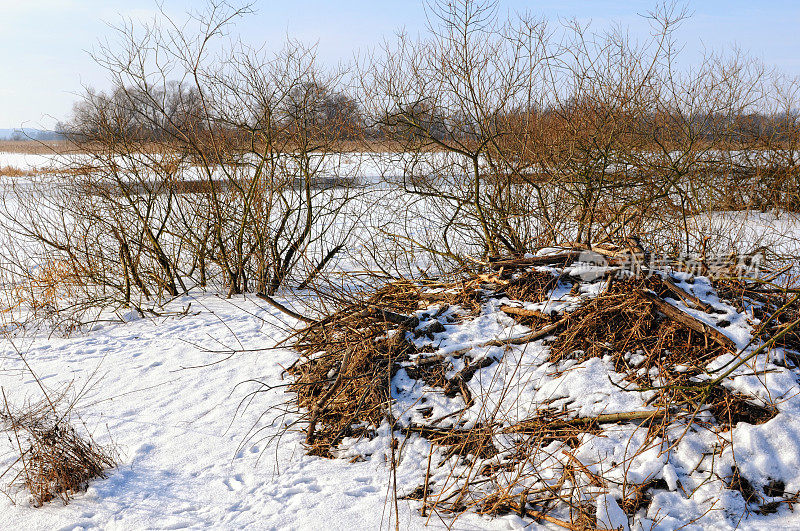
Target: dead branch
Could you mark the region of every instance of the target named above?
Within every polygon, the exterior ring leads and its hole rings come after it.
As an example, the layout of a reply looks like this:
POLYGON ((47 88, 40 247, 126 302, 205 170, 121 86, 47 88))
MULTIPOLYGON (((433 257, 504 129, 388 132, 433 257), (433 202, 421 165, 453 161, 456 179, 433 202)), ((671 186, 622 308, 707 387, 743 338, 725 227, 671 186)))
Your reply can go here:
POLYGON ((657 307, 659 311, 671 319, 690 329, 702 334, 729 350, 735 351, 736 347, 735 343, 725 335, 709 325, 705 324, 663 300, 653 293, 645 290, 639 290, 639 294, 657 307))

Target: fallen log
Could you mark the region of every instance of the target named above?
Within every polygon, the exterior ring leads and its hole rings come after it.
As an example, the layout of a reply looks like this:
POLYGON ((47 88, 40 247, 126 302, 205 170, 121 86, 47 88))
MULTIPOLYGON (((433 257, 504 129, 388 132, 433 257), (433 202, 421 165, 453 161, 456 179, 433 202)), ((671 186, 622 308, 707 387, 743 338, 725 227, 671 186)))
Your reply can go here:
POLYGON ((502 429, 502 433, 528 433, 541 430, 543 424, 545 429, 550 430, 556 430, 562 428, 585 426, 595 424, 603 424, 653 419, 662 418, 668 414, 668 410, 647 410, 643 411, 638 411, 604 414, 591 417, 577 417, 569 419, 551 420, 536 417, 524 420, 520 422, 502 429))
POLYGON ((440 355, 432 355, 434 356, 422 357, 418 358, 414 364, 418 367, 423 368, 429 365, 434 365, 443 362, 446 358, 446 356, 440 355))
POLYGON ((456 357, 465 353, 474 348, 480 348, 490 346, 502 346, 526 344, 546 337, 566 323, 566 316, 558 321, 539 330, 537 330, 525 335, 506 339, 496 339, 451 352, 449 355, 456 357))
MULTIPOLYGON (((667 416, 670 411, 663 409, 602 414, 589 417, 579 417, 564 419, 552 420, 536 417, 530 418, 500 429, 498 433, 528 433, 536 430, 540 430, 543 425, 546 429, 553 430, 570 427, 578 427, 596 424, 606 424, 655 419, 659 419, 667 416)), ((474 428, 436 427, 424 425, 412 425, 401 428, 401 432, 408 435, 412 433, 439 439, 452 438, 459 439, 470 436, 482 435, 493 426, 482 425, 474 428)))
POLYGON ((525 344, 546 337, 566 323, 566 318, 562 318, 562 319, 541 329, 522 336, 505 340, 496 339, 480 345, 478 346, 495 346, 516 345, 525 344))
POLYGON ((556 518, 544 513, 524 507, 520 510, 527 516, 530 516, 531 518, 546 521, 572 531, 577 531, 584 528, 556 518))
POLYGON ((410 329, 416 328, 419 324, 419 320, 417 317, 413 317, 376 307, 368 308, 356 314, 353 318, 370 317, 401 326, 410 329))
POLYGON ((624 249, 618 247, 614 249, 607 248, 602 246, 592 246, 591 251, 604 256, 614 258, 618 257, 622 253, 624 252, 624 249))
POLYGON ((500 259, 491 262, 492 269, 498 270, 502 268, 511 269, 515 269, 533 266, 544 265, 559 264, 568 265, 580 258, 581 252, 573 251, 548 255, 537 256, 526 258, 500 259))
POLYGON ((663 282, 668 291, 686 303, 697 307, 706 312, 712 311, 712 307, 697 297, 689 293, 677 285, 669 278, 664 278, 663 282))

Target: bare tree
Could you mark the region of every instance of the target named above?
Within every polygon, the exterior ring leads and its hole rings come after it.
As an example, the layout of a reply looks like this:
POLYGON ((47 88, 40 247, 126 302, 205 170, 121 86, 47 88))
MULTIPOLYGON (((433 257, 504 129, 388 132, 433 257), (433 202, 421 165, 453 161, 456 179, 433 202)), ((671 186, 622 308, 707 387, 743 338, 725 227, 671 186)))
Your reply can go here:
MULTIPOLYGON (((548 55, 546 24, 525 17, 514 24, 499 22, 495 3, 459 1, 428 3, 429 38, 416 42, 401 33, 394 47, 386 47, 378 60, 363 72, 372 119, 406 152, 404 176, 399 183, 404 190, 420 198, 430 198, 432 212, 441 223, 436 252, 451 258, 460 257, 456 245, 478 246, 484 255, 495 255, 502 250, 515 253, 524 251, 529 239, 506 204, 510 195, 515 176, 520 170, 504 147, 508 114, 520 107, 532 107, 540 96, 535 89, 548 55)), ((434 245, 417 242, 433 250, 434 245)))
POLYGON ((30 190, 16 190, 18 200, 33 201, 47 215, 37 218, 24 210, 11 212, 10 230, 39 245, 42 252, 82 273, 80 281, 116 303, 142 308, 187 291, 193 286, 219 286, 230 294, 257 291, 271 295, 283 287, 307 286, 347 244, 355 220, 342 215, 359 193, 349 177, 356 167, 340 163, 339 143, 360 133, 358 111, 342 85, 343 71, 327 71, 317 64, 315 50, 292 41, 272 55, 240 44, 225 44, 231 23, 250 12, 249 6, 234 7, 224 2, 213 2, 181 23, 161 12, 161 19, 145 25, 127 23, 117 28, 118 42, 104 44, 94 57, 106 71, 115 89, 109 94, 88 90, 62 129, 79 147, 83 154, 65 157, 30 190))

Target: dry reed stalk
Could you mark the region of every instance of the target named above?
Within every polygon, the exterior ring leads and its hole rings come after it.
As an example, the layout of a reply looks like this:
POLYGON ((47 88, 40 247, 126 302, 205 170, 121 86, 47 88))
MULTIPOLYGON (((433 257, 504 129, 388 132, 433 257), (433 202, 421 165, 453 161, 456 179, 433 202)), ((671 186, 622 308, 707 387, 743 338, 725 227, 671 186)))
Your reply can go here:
POLYGON ((3 390, 4 411, 0 415, 0 421, 4 429, 13 433, 19 455, 13 464, 0 474, 0 478, 11 475, 10 484, 17 483, 27 489, 30 494, 33 506, 40 507, 58 496, 66 505, 76 493, 85 490, 90 480, 105 477, 105 471, 116 464, 112 451, 97 445, 91 437, 79 434, 64 415, 58 415, 49 401, 12 412, 3 390))
POLYGON ((8 165, 0 167, 0 177, 11 177, 13 178, 30 176, 36 174, 31 170, 25 170, 11 165, 8 165))

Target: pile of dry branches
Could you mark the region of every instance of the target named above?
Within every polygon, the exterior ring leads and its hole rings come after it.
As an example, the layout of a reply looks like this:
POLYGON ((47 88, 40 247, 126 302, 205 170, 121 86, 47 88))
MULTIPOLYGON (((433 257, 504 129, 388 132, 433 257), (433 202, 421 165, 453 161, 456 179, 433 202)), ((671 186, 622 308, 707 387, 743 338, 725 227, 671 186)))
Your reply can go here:
MULTIPOLYGON (((575 529, 597 526, 592 500, 614 481, 588 469, 573 453, 587 436, 597 435, 613 423, 648 429, 644 448, 666 439, 669 427, 700 425, 719 434, 742 422, 761 424, 776 416, 776 408, 722 385, 735 367, 725 366, 721 375, 708 370, 709 364, 722 355, 745 356, 740 346, 722 332, 729 325, 723 312, 694 294, 710 287, 726 303, 761 319, 752 339, 766 349, 778 344, 787 352, 785 365, 795 371, 800 367, 800 337, 795 330, 800 310, 797 294, 772 282, 707 277, 651 271, 639 276, 614 268, 615 258, 589 282, 570 267, 581 257, 577 250, 552 255, 493 261, 489 272, 453 282, 432 283, 396 282, 298 332, 295 347, 303 354, 288 371, 294 379, 290 388, 307 423, 306 438, 309 454, 333 457, 344 438, 374 438, 380 425, 388 422, 392 435, 421 436, 443 452, 438 467, 449 461, 451 469, 434 487, 429 463, 424 483, 405 497, 422 500, 422 515, 434 511, 459 515, 468 510, 482 514, 517 514, 575 529), (520 421, 485 413, 478 422, 441 422, 424 403, 416 405, 426 422, 401 422, 393 411, 393 379, 400 370, 435 393, 464 400, 463 413, 477 402, 468 383, 478 372, 505 361, 494 356, 471 357, 471 348, 440 354, 431 346, 419 347, 419 337, 440 338, 444 331, 494 307, 533 331, 505 340, 488 338, 480 347, 537 344, 548 351, 548 360, 557 372, 594 357, 610 359, 627 391, 650 392, 646 407, 624 412, 583 417, 568 408, 537 407, 536 413, 520 421), (557 312, 530 308, 531 304, 550 300, 557 289, 580 297, 580 305, 557 312), (701 319, 684 309, 705 313, 708 319, 701 319), (686 289, 698 281, 704 289, 686 289)), ((661 479, 639 484, 623 484, 622 508, 629 517, 648 505, 654 488, 665 488, 661 479)), ((771 504, 746 492, 747 480, 731 478, 726 487, 737 490, 760 511, 771 504)), ((783 492, 779 495, 789 501, 797 497, 783 492)), ((746 358, 764 351, 760 347, 746 358)), ((517 400, 509 391, 507 401, 517 400)), ((396 443, 392 443, 393 467, 396 443)))
POLYGON ((30 494, 31 502, 36 508, 58 497, 66 504, 73 495, 86 489, 90 480, 105 477, 105 471, 115 465, 115 457, 111 451, 96 444, 90 436, 80 434, 66 416, 58 414, 50 400, 13 411, 4 397, 4 408, 0 413, 0 426, 7 432, 17 457, 0 475, 0 480, 6 480, 10 487, 24 487, 30 494))
MULTIPOLYGON (((296 378, 290 389, 297 393, 299 405, 310 413, 306 440, 311 454, 329 456, 331 448, 344 438, 363 434, 384 420, 390 397, 390 382, 402 362, 408 362, 416 350, 404 337, 404 332, 411 331, 416 334, 431 334, 442 331, 438 328, 418 330, 419 318, 407 316, 434 299, 449 300, 477 307, 475 302, 474 283, 467 282, 453 293, 444 292, 424 294, 417 285, 407 282, 397 282, 383 287, 363 303, 355 304, 313 324, 301 331, 294 347, 305 355, 288 371, 296 378)), ((429 361, 419 365, 420 377, 442 385, 441 359, 438 363, 429 361)))

